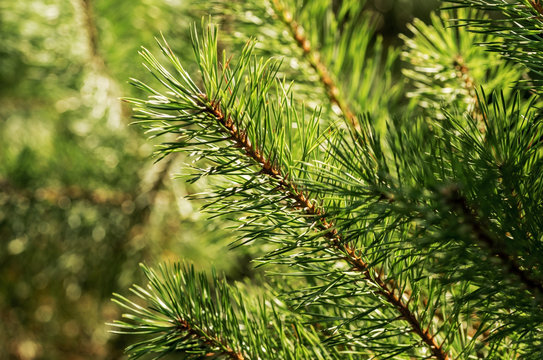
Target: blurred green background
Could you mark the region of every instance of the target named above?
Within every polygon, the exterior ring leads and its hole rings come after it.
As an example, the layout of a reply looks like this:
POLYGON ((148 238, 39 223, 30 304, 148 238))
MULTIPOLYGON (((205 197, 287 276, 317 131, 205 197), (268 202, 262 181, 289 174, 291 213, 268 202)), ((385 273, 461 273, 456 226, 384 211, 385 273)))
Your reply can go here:
MULTIPOLYGON (((126 339, 109 333, 105 323, 119 317, 120 310, 109 300, 113 292, 123 292, 142 277, 138 264, 143 261, 150 265, 163 261, 187 259, 203 270, 213 265, 233 280, 252 275, 249 251, 228 251, 228 244, 233 238, 225 221, 209 220, 198 212, 198 204, 186 201, 183 196, 200 190, 202 184, 190 186, 172 177, 181 170, 183 156, 178 156, 153 164, 153 144, 138 127, 130 126, 130 109, 118 98, 137 94, 126 82, 132 76, 145 81, 151 78, 142 66, 137 51, 141 45, 154 49, 154 38, 162 32, 185 64, 191 64, 191 50, 188 34, 190 23, 215 10, 220 1, 208 2, 196 0, 38 0, 5 0, 0 2, 0 347, 0 359, 121 359, 126 339)), ((427 18, 429 10, 438 6, 435 0, 374 0, 368 2, 368 10, 374 13, 379 31, 393 44, 399 45, 396 36, 414 16, 427 18)), ((234 31, 236 24, 230 24, 228 31, 234 31)))

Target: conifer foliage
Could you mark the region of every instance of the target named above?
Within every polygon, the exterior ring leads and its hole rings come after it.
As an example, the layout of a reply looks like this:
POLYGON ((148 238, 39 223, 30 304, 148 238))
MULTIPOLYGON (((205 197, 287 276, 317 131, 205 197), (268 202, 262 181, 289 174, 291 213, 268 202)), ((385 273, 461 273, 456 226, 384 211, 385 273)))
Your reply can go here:
POLYGON ((236 214, 238 240, 234 245, 255 247, 261 256, 255 261, 271 274, 260 291, 255 284, 230 284, 213 273, 211 279, 186 265, 161 266, 158 271, 143 267, 149 281, 147 287, 133 286, 138 301, 117 294, 115 300, 127 310, 123 320, 113 324, 116 331, 143 335, 126 351, 134 357, 181 352, 185 358, 261 359, 327 359, 331 358, 408 359, 541 359, 543 355, 543 293, 542 150, 543 128, 540 115, 541 5, 536 1, 453 1, 432 18, 430 26, 416 21, 406 37, 400 64, 396 49, 385 50, 372 28, 371 16, 358 1, 273 1, 269 3, 248 2, 246 12, 224 9, 231 23, 246 23, 248 16, 256 26, 247 26, 259 42, 245 37, 245 45, 230 54, 219 50, 221 35, 234 45, 239 43, 239 33, 223 32, 207 20, 192 30, 193 53, 200 73, 188 73, 163 38, 158 42, 164 62, 144 48, 141 53, 147 67, 157 80, 154 85, 132 80, 148 97, 126 100, 134 105, 134 119, 153 136, 176 135, 158 149, 161 158, 182 150, 194 159, 181 173, 190 182, 209 177, 209 191, 191 196, 207 200, 204 210, 215 216, 236 214), (280 59, 267 56, 283 50, 273 38, 268 45, 261 38, 274 30, 288 34, 289 51, 280 59), (403 66, 403 76, 395 78, 397 65, 403 66))

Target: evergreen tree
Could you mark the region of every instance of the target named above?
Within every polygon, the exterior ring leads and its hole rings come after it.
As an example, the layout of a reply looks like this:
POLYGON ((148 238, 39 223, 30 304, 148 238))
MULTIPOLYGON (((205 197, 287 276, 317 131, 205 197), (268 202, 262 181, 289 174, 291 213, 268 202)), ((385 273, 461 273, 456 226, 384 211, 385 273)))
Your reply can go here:
POLYGON ((132 291, 140 300, 116 295, 115 300, 126 309, 125 319, 114 324, 116 331, 142 335, 127 351, 134 357, 181 352, 187 358, 264 359, 327 359, 331 358, 542 359, 543 348, 542 149, 543 130, 539 107, 543 50, 540 39, 543 7, 538 1, 453 1, 432 18, 430 25, 415 21, 401 53, 404 83, 397 75, 398 51, 386 48, 373 30, 372 18, 359 1, 271 1, 268 5, 257 1, 224 6, 215 20, 224 24, 226 41, 220 43, 216 26, 206 21, 192 30, 193 52, 199 71, 189 72, 162 38, 158 41, 163 61, 144 48, 141 53, 156 82, 131 81, 149 96, 125 99, 134 106, 134 117, 152 136, 174 135, 157 150, 161 158, 183 151, 191 156, 181 174, 189 183, 207 179, 207 191, 190 196, 207 201, 203 209, 213 217, 226 216, 239 224, 231 229, 239 236, 234 246, 250 246, 259 255, 255 262, 271 274, 260 283, 231 284, 214 274, 210 278, 186 265, 165 265, 156 270, 143 267, 149 281, 146 287, 134 286, 132 291), (241 29, 254 36, 256 41, 240 34, 241 29), (218 49, 228 44, 233 54, 218 49))

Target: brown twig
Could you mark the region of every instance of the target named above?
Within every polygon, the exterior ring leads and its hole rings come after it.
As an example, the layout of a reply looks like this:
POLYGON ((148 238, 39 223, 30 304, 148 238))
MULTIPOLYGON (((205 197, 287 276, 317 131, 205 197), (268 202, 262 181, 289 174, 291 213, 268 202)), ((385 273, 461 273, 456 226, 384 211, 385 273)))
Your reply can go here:
POLYGON ((353 128, 358 132, 360 131, 360 125, 355 115, 345 100, 341 97, 339 89, 335 83, 327 67, 323 64, 317 51, 311 45, 307 37, 305 37, 303 28, 294 20, 292 15, 282 4, 279 0, 272 0, 274 11, 285 24, 300 48, 302 49, 307 60, 311 66, 317 73, 332 103, 338 106, 353 128))
POLYGON ((295 208, 304 210, 307 215, 311 215, 319 219, 318 228, 324 233, 324 237, 329 241, 330 246, 344 254, 343 259, 356 271, 360 272, 366 280, 379 287, 378 293, 398 310, 402 318, 408 322, 413 332, 418 335, 429 348, 434 357, 440 360, 449 360, 450 358, 427 328, 425 331, 416 316, 408 307, 409 301, 405 302, 401 299, 407 295, 395 287, 387 284, 380 273, 371 268, 357 253, 356 249, 345 242, 335 227, 334 223, 326 220, 322 209, 316 206, 314 201, 282 174, 281 169, 268 160, 256 144, 252 143, 243 130, 239 129, 231 118, 225 116, 218 103, 207 104, 207 99, 203 99, 202 103, 209 115, 225 128, 233 142, 246 153, 246 155, 261 167, 261 173, 266 175, 278 182, 278 188, 286 192, 287 196, 295 202, 295 208))
MULTIPOLYGON (((232 360, 244 360, 244 357, 241 351, 236 351, 231 348, 223 341, 218 338, 207 333, 202 330, 192 328, 186 320, 180 319, 176 319, 177 323, 177 330, 184 333, 187 333, 189 336, 194 337, 199 339, 212 348, 219 346, 221 350, 220 353, 227 356, 232 360)), ((209 353, 205 356, 213 357, 217 355, 216 353, 209 353)))
POLYGON ((456 73, 456 77, 462 81, 462 86, 467 92, 473 105, 473 109, 469 109, 470 114, 477 123, 477 127, 483 135, 486 131, 486 126, 484 120, 483 114, 480 107, 477 95, 476 89, 476 85, 475 81, 471 75, 470 71, 466 64, 464 58, 459 54, 454 57, 453 63, 456 73))
POLYGON ((543 6, 540 1, 541 0, 531 0, 529 1, 533 8, 538 12, 539 16, 540 20, 542 15, 543 17, 543 6))
MULTIPOLYGON (((470 226, 473 228, 473 232, 481 244, 490 251, 492 255, 497 256, 512 273, 516 275, 527 288, 538 292, 543 296, 543 283, 531 277, 532 276, 522 269, 513 256, 505 252, 500 245, 480 223, 477 219, 473 211, 468 205, 466 199, 463 198, 457 190, 451 193, 450 201, 452 205, 466 217, 470 226)), ((455 68, 459 77, 464 81, 464 86, 473 98, 475 108, 472 113, 478 124, 479 130, 484 134, 486 130, 483 114, 479 106, 477 96, 476 98, 475 84, 462 57, 459 54, 455 59, 455 68)), ((512 207, 518 210, 519 216, 521 220, 522 204, 518 199, 516 194, 513 189, 508 188, 510 198, 518 200, 516 204, 512 204, 512 207)), ((543 14, 543 8, 539 2, 531 1, 532 4, 537 11, 543 14)))

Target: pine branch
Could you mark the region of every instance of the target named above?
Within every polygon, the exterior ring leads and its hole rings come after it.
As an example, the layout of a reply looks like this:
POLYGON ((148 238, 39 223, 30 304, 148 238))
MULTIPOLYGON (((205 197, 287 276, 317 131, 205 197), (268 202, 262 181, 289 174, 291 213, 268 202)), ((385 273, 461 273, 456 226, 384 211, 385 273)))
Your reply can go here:
POLYGON ((402 54, 403 60, 411 65, 411 68, 405 68, 401 71, 410 81, 414 89, 406 95, 412 99, 412 107, 418 110, 422 107, 431 110, 430 116, 438 116, 441 120, 446 117, 443 111, 457 111, 466 112, 477 125, 478 131, 484 133, 485 126, 478 100, 477 88, 484 86, 486 91, 505 91, 505 95, 509 97, 511 85, 522 79, 523 73, 519 67, 502 59, 499 55, 487 52, 479 44, 489 42, 496 42, 500 40, 492 34, 461 31, 458 18, 486 19, 481 12, 471 11, 465 9, 441 10, 438 14, 431 14, 431 24, 427 24, 417 19, 407 27, 415 35, 411 37, 402 36, 407 48, 402 54))
MULTIPOLYGON (((150 64, 157 69, 179 90, 178 96, 187 99, 187 103, 182 106, 177 99, 172 106, 186 107, 197 112, 193 115, 184 110, 184 114, 175 117, 186 119, 197 116, 206 122, 213 120, 216 124, 217 135, 212 135, 223 141, 227 139, 233 142, 234 148, 239 149, 250 159, 249 163, 260 167, 259 173, 268 176, 276 186, 274 192, 283 193, 281 198, 293 200, 285 202, 285 206, 291 206, 293 212, 303 210, 308 228, 317 220, 317 226, 314 230, 319 233, 327 239, 329 248, 339 252, 341 258, 347 262, 354 270, 360 272, 365 280, 377 288, 377 294, 391 304, 405 321, 411 326, 413 332, 425 343, 436 358, 444 360, 450 358, 428 329, 424 330, 417 317, 408 307, 409 299, 405 302, 401 299, 410 297, 393 286, 387 284, 380 274, 361 258, 354 247, 350 246, 338 232, 333 222, 326 219, 323 210, 316 205, 318 201, 309 197, 294 180, 290 177, 288 172, 279 167, 279 162, 267 156, 263 146, 247 136, 251 129, 243 128, 243 118, 236 118, 235 113, 242 116, 243 112, 228 110, 228 105, 223 104, 217 97, 204 95, 198 90, 193 95, 190 84, 186 89, 182 87, 152 59, 147 52, 145 56, 150 64)), ((206 78, 211 70, 213 76, 217 76, 213 58, 207 58, 216 41, 212 37, 204 48, 204 52, 196 46, 197 54, 201 60, 202 71, 207 87, 215 87, 213 78, 206 78)), ((233 93, 238 92, 238 85, 240 81, 237 77, 237 71, 230 72, 228 62, 224 65, 225 83, 226 89, 232 98, 223 100, 232 104, 236 103, 233 93)), ((185 81, 192 84, 169 49, 163 46, 163 50, 177 67, 185 81)), ((152 108, 170 108, 170 100, 163 99, 167 101, 164 105, 147 103, 152 108)), ((263 70, 253 70, 257 73, 270 73, 263 70)), ((150 115, 158 119, 164 115, 150 115)), ((266 84, 265 80, 259 80, 259 84, 266 84)), ((187 145, 170 144, 171 147, 187 145)), ((280 151, 278 148, 269 151, 280 151)), ((245 60, 240 60, 241 65, 245 60)), ((138 85, 143 88, 148 86, 138 85)), ((149 118, 146 114, 143 118, 149 118)), ((147 110, 143 111, 150 114, 147 110)))
MULTIPOLYGON (((241 2, 219 2, 212 12, 213 17, 229 19, 235 22, 236 26, 255 37, 259 44, 257 52, 265 57, 279 57, 284 60, 280 70, 280 76, 293 83, 296 104, 304 102, 311 109, 322 108, 322 122, 333 123, 339 117, 347 127, 354 129, 351 120, 356 123, 356 114, 371 113, 379 128, 383 129, 391 111, 399 104, 401 83, 394 76, 394 65, 399 53, 395 48, 385 48, 381 37, 376 34, 374 16, 364 8, 364 2, 350 0, 335 4, 327 0, 316 0, 309 2, 298 0, 280 0, 268 1, 249 0, 241 2), (296 31, 292 29, 291 24, 295 24, 296 31), (318 104, 327 98, 327 103, 318 104), (353 115, 350 120, 346 113, 353 115), (305 53, 304 44, 309 52, 305 53)), ((243 46, 243 38, 236 35, 226 33, 227 40, 233 49, 243 46)))
MULTIPOLYGON (((485 85, 487 89, 494 89, 496 84, 503 88, 508 83, 513 85, 522 79, 523 74, 518 68, 495 54, 483 51, 479 44, 492 44, 497 47, 502 41, 498 33, 485 31, 471 33, 464 31, 458 25, 464 23, 477 29, 483 24, 494 22, 480 12, 463 9, 441 11, 441 19, 432 14, 432 28, 418 21, 410 28, 416 36, 412 39, 404 38, 411 51, 404 53, 404 58, 414 64, 416 72, 409 70, 403 71, 407 76, 416 81, 415 85, 421 90, 414 94, 418 96, 422 94, 429 99, 441 98, 440 104, 434 101, 434 106, 445 110, 443 102, 448 97, 438 95, 441 90, 454 91, 458 86, 467 90, 465 96, 475 106, 471 111, 467 108, 467 121, 476 121, 477 127, 463 122, 462 133, 468 130, 474 132, 470 136, 475 143, 483 142, 480 147, 488 150, 483 156, 494 161, 493 167, 502 172, 503 157, 511 150, 501 146, 503 141, 511 136, 507 131, 497 131, 496 124, 492 124, 491 133, 486 135, 489 118, 488 110, 484 104, 487 100, 483 91, 478 93, 475 87, 485 85), (452 53, 456 78, 463 80, 460 84, 449 83, 439 88, 435 87, 436 82, 446 77, 451 68, 447 63, 452 53), (493 151, 497 146, 503 153, 493 151), (479 72, 478 76, 472 75, 472 71, 479 72), (484 143, 492 141, 493 145, 488 145, 484 143), (487 66, 487 71, 480 72, 487 66), (475 66, 482 63, 482 67, 475 66), (468 65, 474 64, 473 68, 468 65)), ((501 259, 507 271, 518 277, 523 278, 526 286, 537 297, 539 287, 530 274, 517 263, 514 256, 506 253, 512 249, 505 249, 485 228, 471 208, 457 205, 453 206, 461 217, 467 216, 471 219, 470 224, 473 228, 480 246, 501 259)), ((531 102, 521 110, 516 94, 499 95, 494 92, 493 97, 498 96, 499 108, 514 117, 517 112, 528 112, 531 102), (507 97, 515 99, 505 106, 507 97)), ((456 106, 447 105, 448 111, 455 112, 462 107, 461 103, 456 106)), ((507 199, 515 198, 514 191, 504 189, 509 193, 503 197, 507 199)), ((512 205, 513 209, 523 208, 517 200, 517 205, 512 205)), ((472 6, 483 8, 480 2, 472 6)), ((511 129, 519 125, 510 122, 511 129)), ((476 198, 470 202, 476 203, 481 201, 476 198)), ((507 174, 502 174, 503 179, 507 179, 507 174)), ((415 102, 420 103, 420 99, 416 98, 415 102)), ((451 115, 444 114, 445 119, 451 115)), ((508 10, 508 4, 503 6, 508 10)), ((450 200, 450 206, 455 202, 450 200)), ((519 223, 523 219, 518 218, 519 223)))
POLYGON ((178 317, 177 321, 176 330, 179 334, 179 336, 185 336, 186 333, 188 337, 190 337, 198 339, 210 348, 218 348, 218 351, 204 354, 207 357, 213 357, 218 354, 225 355, 228 359, 235 360, 243 360, 244 358, 243 353, 235 351, 229 347, 224 339, 221 339, 213 334, 204 331, 196 328, 192 328, 189 322, 178 317))
MULTIPOLYGON (((158 136, 172 132, 179 138, 163 144, 162 155, 181 150, 190 152, 196 158, 188 181, 196 181, 202 176, 219 175, 212 191, 194 197, 209 199, 205 209, 216 215, 240 213, 240 243, 264 241, 274 248, 260 262, 299 267, 299 272, 288 272, 308 282, 300 289, 300 282, 284 284, 299 308, 315 323, 325 327, 326 345, 342 351, 392 357, 429 357, 448 360, 455 356, 481 356, 509 358, 539 351, 542 315, 536 303, 543 287, 538 267, 541 250, 539 209, 543 183, 538 178, 543 166, 540 157, 541 122, 530 113, 533 103, 520 105, 520 99, 488 101, 495 108, 495 118, 489 118, 486 97, 479 101, 476 113, 463 117, 465 100, 473 101, 476 86, 490 80, 495 85, 522 77, 521 71, 474 47, 476 36, 461 35, 459 29, 442 26, 438 29, 421 29, 412 50, 424 43, 419 59, 439 59, 422 75, 412 77, 422 82, 421 90, 433 111, 423 119, 388 122, 387 141, 380 140, 369 117, 356 119, 359 127, 349 124, 351 138, 342 138, 346 129, 332 125, 322 133, 317 114, 307 122, 303 107, 300 117, 288 86, 275 80, 279 64, 260 60, 251 55, 253 44, 246 45, 237 64, 223 54, 222 64, 218 59, 217 42, 213 29, 206 31, 202 40, 195 32, 193 44, 205 91, 199 89, 167 45, 159 44, 180 77, 173 77, 147 50, 141 51, 148 67, 167 91, 158 91, 138 81, 133 84, 151 94, 147 100, 131 99, 140 123, 158 136), (480 113, 486 127, 482 135, 473 117, 480 113), (451 182, 466 190, 464 195, 447 187, 451 182), (451 101, 451 108, 443 108, 443 100, 451 101), (482 68, 476 65, 491 58, 482 68), (458 99, 446 94, 462 94, 458 99), (365 142, 354 140, 363 135, 365 142)), ((321 61, 314 51, 315 37, 304 33, 300 25, 321 19, 313 14, 331 14, 322 2, 308 4, 297 20, 274 0, 275 12, 290 29, 292 37, 307 58, 321 61)), ((337 84, 324 78, 331 72, 318 73, 318 62, 309 63, 329 93, 331 102, 341 107, 330 94, 337 84)), ((328 63, 332 46, 327 46, 321 64, 328 63)), ((482 41, 495 41, 489 36, 482 41)))
MULTIPOLYGON (((498 271, 487 284, 476 282, 473 291, 468 281, 456 285, 452 279, 465 269, 481 270, 478 264, 454 268, 438 259, 443 253, 458 257, 463 254, 461 247, 471 240, 471 232, 457 231, 458 222, 450 218, 450 206, 440 209, 433 190, 445 181, 477 182, 481 173, 492 175, 497 167, 488 155, 514 149, 499 139, 506 139, 519 150, 527 148, 525 143, 539 134, 537 127, 518 126, 517 137, 501 133, 513 128, 505 122, 488 126, 485 141, 473 129, 475 123, 451 125, 450 121, 444 121, 437 131, 412 125, 389 129, 389 143, 383 146, 367 118, 362 130, 369 141, 363 144, 342 139, 340 129, 330 128, 330 140, 324 142, 314 117, 308 124, 296 114, 287 88, 274 80, 278 64, 259 61, 252 57, 252 44, 246 45, 236 66, 224 56, 222 65, 217 60, 215 35, 210 29, 200 41, 195 33, 194 47, 206 92, 197 87, 167 45, 159 45, 182 78, 177 80, 145 49, 142 54, 157 78, 168 90, 165 94, 135 80, 135 85, 152 94, 147 100, 130 100, 136 104, 137 119, 157 134, 177 133, 177 141, 164 144, 163 154, 184 149, 210 161, 213 165, 207 169, 194 168, 193 180, 205 175, 223 175, 229 182, 207 197, 212 200, 208 206, 215 214, 242 212, 250 215, 240 219, 240 230, 250 235, 242 240, 264 239, 282 245, 267 255, 262 261, 300 266, 320 283, 299 291, 300 306, 313 306, 311 316, 326 323, 345 320, 334 329, 372 344, 362 348, 378 356, 387 350, 379 347, 384 338, 394 336, 385 332, 375 337, 370 329, 384 327, 396 320, 402 320, 402 326, 390 325, 396 337, 410 333, 409 345, 390 345, 391 352, 412 351, 414 343, 422 343, 435 359, 450 359, 450 351, 460 353, 467 350, 454 348, 464 335, 460 331, 461 316, 471 317, 474 308, 478 323, 473 326, 474 336, 483 336, 487 330, 495 331, 490 336, 506 337, 507 331, 493 330, 499 326, 501 310, 484 311, 479 292, 488 294, 504 306, 521 293, 511 284, 512 295, 500 293, 499 284, 509 277, 498 271), (332 316, 317 308, 333 305, 346 314, 332 316), (386 313, 369 316, 383 299, 387 304, 386 313), (427 232, 430 237, 419 241, 418 235, 427 232), (347 264, 336 269, 338 260, 347 264), (442 281, 432 274, 445 275, 442 281)), ((520 317, 515 317, 507 328, 521 328, 520 317)), ((331 337, 329 343, 335 346, 341 343, 340 334, 331 337)), ((469 350, 476 344, 476 338, 470 338, 465 346, 469 350)), ((469 246, 470 254, 481 254, 476 246, 469 246)), ((513 121, 512 117, 499 114, 500 121, 513 121)), ((518 309, 526 308, 531 305, 524 300, 518 309)), ((494 204, 490 189, 488 205, 494 204)), ((529 153, 522 161, 531 162, 529 153)), ((516 107, 512 114, 521 117, 516 107)))
MULTIPOLYGON (((443 278, 446 284, 467 282, 474 288, 461 293, 453 304, 472 318, 482 317, 472 329, 492 351, 499 349, 499 341, 514 341, 527 347, 518 352, 532 353, 538 349, 541 320, 540 298, 540 261, 541 247, 539 243, 541 224, 538 215, 541 204, 538 195, 541 191, 539 154, 530 148, 533 139, 538 139, 542 130, 540 121, 536 120, 532 111, 521 111, 518 97, 511 107, 506 106, 506 100, 494 94, 492 103, 487 104, 487 98, 482 96, 480 106, 488 132, 484 138, 477 132, 475 123, 449 114, 446 121, 435 122, 441 131, 400 123, 389 129, 388 148, 394 156, 390 158, 377 158, 380 168, 396 167, 398 175, 388 174, 381 178, 369 172, 366 177, 360 169, 352 168, 353 173, 361 174, 368 184, 373 184, 376 193, 382 192, 382 196, 375 196, 373 202, 358 210, 362 205, 343 206, 346 212, 358 211, 352 218, 372 217, 381 220, 376 224, 372 224, 371 232, 391 233, 395 228, 377 227, 388 218, 397 223, 413 223, 413 233, 401 239, 428 251, 423 257, 435 259, 429 270, 443 278), (461 195, 463 201, 451 201, 451 195, 443 196, 442 189, 450 189, 451 182, 465 189, 467 195, 461 195), (520 332, 531 334, 523 339, 504 340, 520 332), (524 201, 523 217, 519 212, 516 201, 524 201), (512 190, 520 196, 515 200, 510 199, 512 190), (493 108, 495 113, 489 113, 488 108, 493 108)), ((347 149, 343 152, 346 163, 351 158, 361 156, 347 149)), ((379 141, 374 142, 379 149, 379 141)))
POLYGON ((135 285, 130 290, 138 298, 145 303, 141 305, 118 294, 114 294, 113 301, 129 312, 123 315, 124 321, 115 321, 112 325, 114 333, 123 334, 146 335, 142 340, 130 346, 126 349, 131 358, 138 358, 155 353, 158 358, 173 352, 182 352, 186 359, 218 358, 234 360, 275 358, 273 359, 302 359, 313 360, 338 359, 336 352, 329 352, 319 342, 313 327, 303 325, 296 314, 290 312, 279 302, 272 303, 256 297, 247 287, 230 285, 213 271, 209 280, 205 273, 197 273, 192 266, 176 264, 172 266, 160 265, 158 271, 142 266, 148 281, 146 288, 135 285))
POLYGON ((360 132, 360 125, 356 117, 345 99, 341 96, 339 88, 336 85, 328 69, 320 59, 319 53, 312 47, 310 42, 304 35, 304 29, 294 20, 292 15, 279 0, 272 0, 274 10, 276 14, 287 27, 295 41, 302 50, 306 59, 319 76, 321 82, 325 88, 331 102, 337 105, 352 127, 358 132, 360 132))
POLYGON ((492 34, 496 40, 480 42, 486 49, 492 52, 497 53, 515 63, 522 64, 529 70, 529 80, 520 80, 519 85, 539 91, 542 84, 542 51, 540 30, 543 23, 543 19, 540 12, 542 7, 539 0, 523 0, 511 2, 500 0, 447 0, 454 8, 462 7, 479 9, 489 14, 489 18, 481 19, 476 19, 468 17, 458 19, 461 26, 469 26, 468 31, 476 33, 492 34))
POLYGON ((543 281, 534 277, 529 272, 522 268, 515 258, 505 250, 503 246, 481 223, 477 217, 474 210, 469 206, 466 199, 462 196, 457 188, 451 187, 442 189, 442 193, 446 200, 453 209, 464 218, 468 226, 470 226, 472 233, 481 246, 486 249, 494 256, 498 257, 504 266, 504 271, 508 271, 518 278, 536 299, 540 299, 543 294, 543 281))
MULTIPOLYGON (((150 352, 158 353, 162 355, 189 346, 195 356, 199 358, 200 354, 207 357, 222 355, 231 360, 244 360, 241 350, 234 350, 220 332, 220 328, 214 329, 212 325, 203 323, 201 316, 205 314, 196 314, 185 306, 197 307, 204 311, 210 311, 214 300, 223 302, 225 298, 231 301, 231 296, 225 284, 218 284, 217 293, 218 299, 203 298, 195 301, 199 304, 191 304, 191 301, 184 301, 182 305, 173 301, 178 298, 182 284, 186 297, 196 296, 210 296, 210 288, 203 276, 195 273, 193 268, 183 267, 177 264, 173 268, 165 267, 160 267, 161 276, 142 265, 144 271, 150 283, 147 290, 137 286, 131 289, 134 294, 150 303, 149 308, 146 309, 121 295, 115 293, 113 301, 132 313, 123 316, 132 322, 118 321, 110 325, 117 329, 112 332, 123 334, 159 334, 154 338, 133 345, 126 349, 134 358, 138 358, 150 352), (200 290, 204 294, 197 294, 200 290)), ((226 309, 231 313, 233 308, 226 309)))
POLYGON ((395 293, 400 291, 394 287, 390 287, 382 278, 380 274, 363 261, 355 249, 344 241, 342 235, 338 233, 333 222, 329 222, 325 219, 323 210, 316 206, 317 201, 308 197, 300 190, 298 185, 283 175, 281 169, 276 167, 260 152, 258 144, 251 143, 243 131, 234 125, 237 121, 224 116, 219 103, 213 103, 211 108, 203 101, 199 106, 206 107, 212 117, 228 131, 229 136, 236 146, 244 150, 245 154, 261 167, 261 172, 279 182, 278 190, 284 191, 287 197, 292 198, 297 209, 302 209, 310 217, 308 226, 313 222, 311 218, 319 218, 318 231, 322 231, 323 235, 329 242, 330 246, 341 252, 344 260, 357 271, 362 274, 365 280, 379 287, 379 292, 389 303, 395 307, 404 319, 408 322, 412 329, 426 344, 437 359, 445 360, 450 359, 432 334, 423 329, 416 316, 408 307, 409 295, 404 293, 399 295, 395 293), (408 299, 404 304, 403 297, 408 299))
POLYGON ((479 106, 478 98, 476 88, 477 85, 474 78, 472 76, 470 70, 464 60, 462 55, 458 54, 454 59, 454 63, 453 64, 457 74, 457 77, 462 80, 462 87, 466 90, 470 97, 470 100, 473 106, 470 112, 469 110, 469 115, 477 122, 477 126, 480 132, 484 134, 485 130, 485 124, 483 119, 483 115, 479 106))

